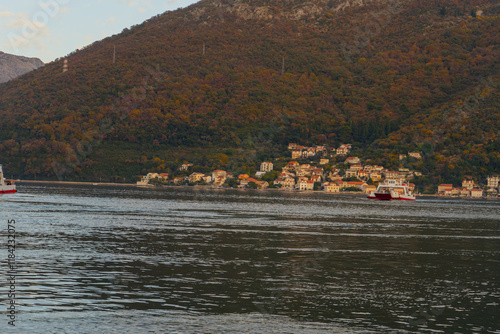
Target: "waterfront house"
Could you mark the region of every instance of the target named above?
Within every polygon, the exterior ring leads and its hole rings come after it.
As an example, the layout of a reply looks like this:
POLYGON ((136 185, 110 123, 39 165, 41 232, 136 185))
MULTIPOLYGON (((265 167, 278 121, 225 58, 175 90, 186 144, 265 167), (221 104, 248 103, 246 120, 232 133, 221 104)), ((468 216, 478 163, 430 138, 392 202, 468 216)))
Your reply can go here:
POLYGON ((148 185, 151 180, 153 179, 157 179, 159 176, 159 174, 157 173, 149 173, 145 176, 142 176, 140 181, 137 182, 137 185, 142 185, 140 186, 148 185))
POLYGON ((470 190, 472 190, 464 187, 460 187, 459 189, 458 187, 459 192, 459 196, 463 196, 465 197, 470 196, 470 190))
POLYGON ((363 189, 364 193, 368 194, 369 193, 373 191, 373 192, 375 191, 377 187, 374 185, 365 185, 363 189))
POLYGON ((491 176, 487 177, 487 187, 490 189, 494 189, 499 187, 500 180, 500 176, 498 175, 494 176, 491 176))
POLYGON ((354 187, 359 189, 363 191, 364 191, 364 186, 365 188, 367 184, 365 182, 361 182, 356 181, 352 182, 345 182, 344 187, 345 188, 352 188, 354 187))
POLYGON ((185 177, 177 177, 173 179, 174 184, 176 184, 176 185, 181 183, 185 181, 185 177))
POLYGON ((159 180, 162 181, 167 181, 169 177, 169 174, 167 173, 160 173, 158 177, 159 180))
POLYGON ((212 175, 213 181, 214 179, 214 185, 218 186, 222 186, 225 182, 226 181, 226 177, 224 176, 218 176, 214 178, 213 177, 212 175))
POLYGON ((443 195, 448 196, 452 196, 453 192, 453 188, 449 188, 445 189, 442 193, 443 195))
POLYGON ((314 181, 308 180, 302 180, 302 181, 298 183, 299 187, 299 190, 314 190, 314 181))
POLYGON ((145 186, 149 184, 149 180, 148 179, 147 180, 145 176, 141 176, 141 180, 136 183, 139 186, 145 186))
POLYGON ((443 193, 447 190, 448 190, 452 191, 450 190, 454 187, 453 186, 452 184, 442 184, 438 185, 438 193, 443 193))
POLYGON ((205 177, 205 175, 201 173, 200 173, 195 172, 190 175, 189 176, 189 182, 194 183, 196 183, 202 181, 203 177, 205 177))
POLYGON ((259 183, 259 181, 253 178, 246 178, 248 179, 241 180, 240 183, 241 186, 247 187, 250 182, 253 182, 257 184, 258 181, 259 183))
POLYGON ((339 185, 337 183, 333 182, 327 182, 329 183, 325 183, 324 186, 325 191, 331 193, 338 193, 340 190, 339 185))
POLYGON ((157 173, 148 173, 146 177, 147 177, 148 180, 151 180, 159 177, 159 174, 157 173))
POLYGON ((475 198, 479 198, 483 196, 483 190, 481 189, 473 189, 470 191, 471 197, 475 198))
POLYGON ((284 188, 291 189, 293 189, 295 186, 295 180, 296 179, 288 177, 290 178, 286 178, 282 184, 284 188))
POLYGON ((256 184, 258 189, 265 189, 269 187, 269 183, 266 181, 256 181, 255 184, 256 184))
POLYGON ((223 177, 225 180, 227 177, 227 172, 223 170, 214 170, 212 173, 212 179, 216 180, 219 177, 223 177))
POLYGON ((462 182, 462 187, 471 190, 474 188, 474 182, 473 180, 465 179, 462 182))

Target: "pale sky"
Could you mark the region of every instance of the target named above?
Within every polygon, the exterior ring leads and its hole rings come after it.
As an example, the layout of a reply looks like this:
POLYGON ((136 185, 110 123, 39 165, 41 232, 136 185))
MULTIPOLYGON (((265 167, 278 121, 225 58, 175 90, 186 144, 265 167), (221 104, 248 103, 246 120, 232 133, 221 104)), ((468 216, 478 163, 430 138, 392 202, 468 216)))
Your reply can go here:
POLYGON ((140 23, 158 14, 188 6, 200 0, 0 0, 0 50, 6 53, 39 58, 46 63, 65 56, 75 50, 101 39, 119 33, 124 29, 140 23))

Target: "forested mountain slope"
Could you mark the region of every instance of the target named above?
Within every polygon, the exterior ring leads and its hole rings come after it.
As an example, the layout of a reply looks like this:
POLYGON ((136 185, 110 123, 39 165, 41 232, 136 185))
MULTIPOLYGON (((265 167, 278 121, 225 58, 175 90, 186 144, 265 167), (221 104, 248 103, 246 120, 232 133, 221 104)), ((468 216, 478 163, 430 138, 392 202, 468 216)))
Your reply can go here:
POLYGON ((68 55, 69 72, 62 73, 63 58, 51 63, 14 81, 0 85, 0 159, 16 176, 85 179, 130 177, 150 168, 167 171, 182 159, 195 160, 200 166, 239 169, 250 162, 248 157, 277 157, 285 151, 287 142, 335 145, 351 141, 363 156, 390 167, 399 165, 397 154, 418 149, 425 154, 424 160, 411 166, 432 175, 436 181, 458 179, 465 174, 483 178, 489 173, 500 172, 500 115, 498 101, 500 26, 500 6, 490 0, 333 1, 203 1, 192 6, 163 14, 68 55), (213 152, 226 152, 220 156, 213 152))

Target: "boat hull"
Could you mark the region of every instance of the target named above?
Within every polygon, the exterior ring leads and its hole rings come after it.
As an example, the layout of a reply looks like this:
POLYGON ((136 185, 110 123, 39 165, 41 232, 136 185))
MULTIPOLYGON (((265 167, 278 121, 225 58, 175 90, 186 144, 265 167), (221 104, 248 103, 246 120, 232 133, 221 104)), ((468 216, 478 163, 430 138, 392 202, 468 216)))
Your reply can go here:
POLYGON ((15 185, 3 185, 5 186, 0 186, 0 194, 5 194, 16 193, 17 191, 15 185))
POLYGON ((409 196, 405 197, 406 196, 399 196, 401 197, 397 199, 401 200, 410 201, 414 201, 417 199, 413 196, 409 196))
POLYGON ((375 193, 375 198, 379 200, 389 200, 398 199, 393 197, 392 196, 391 194, 379 193, 375 193))
MULTIPOLYGON (((413 196, 403 195, 394 196, 391 194, 380 193, 376 193, 375 195, 375 199, 382 200, 399 200, 410 201, 414 201, 417 199, 413 196)), ((372 198, 374 197, 370 197, 368 198, 372 198)))

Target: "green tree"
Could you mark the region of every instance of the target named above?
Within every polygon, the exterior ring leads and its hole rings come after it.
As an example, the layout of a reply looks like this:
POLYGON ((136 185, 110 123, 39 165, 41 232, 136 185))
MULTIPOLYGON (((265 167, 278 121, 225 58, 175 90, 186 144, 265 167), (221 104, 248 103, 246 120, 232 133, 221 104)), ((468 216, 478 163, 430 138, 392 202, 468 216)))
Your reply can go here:
POLYGON ((257 185, 254 181, 251 181, 248 183, 248 187, 252 189, 257 189, 258 186, 257 185))

